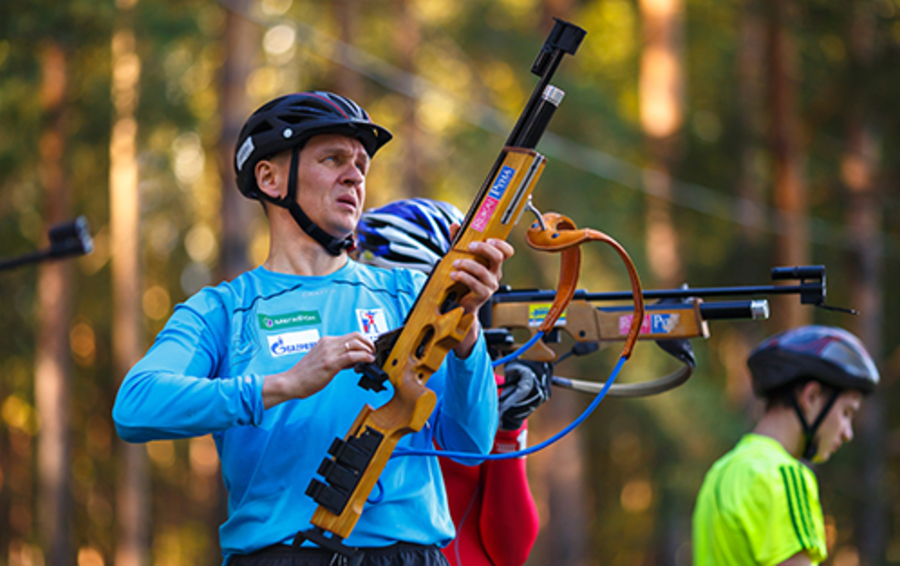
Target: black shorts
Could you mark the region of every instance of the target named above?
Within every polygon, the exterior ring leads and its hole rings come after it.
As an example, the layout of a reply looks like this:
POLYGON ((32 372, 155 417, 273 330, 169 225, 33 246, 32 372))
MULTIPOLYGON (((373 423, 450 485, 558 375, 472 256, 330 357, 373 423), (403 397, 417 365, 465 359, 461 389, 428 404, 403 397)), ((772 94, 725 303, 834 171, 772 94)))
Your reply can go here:
MULTIPOLYGON (((349 563, 345 556, 321 548, 305 547, 296 549, 286 545, 274 545, 248 555, 235 556, 229 561, 228 566, 344 566, 349 563)), ((428 546, 406 543, 396 543, 396 544, 380 548, 359 548, 364 555, 360 566, 450 566, 441 551, 434 545, 428 546)))

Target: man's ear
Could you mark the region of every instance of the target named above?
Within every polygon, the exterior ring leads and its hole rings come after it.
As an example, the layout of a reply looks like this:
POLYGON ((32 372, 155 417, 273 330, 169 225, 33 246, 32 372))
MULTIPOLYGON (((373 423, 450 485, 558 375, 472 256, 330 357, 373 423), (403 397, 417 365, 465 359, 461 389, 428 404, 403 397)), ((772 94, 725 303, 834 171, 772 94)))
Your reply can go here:
POLYGON ((254 173, 259 190, 271 198, 275 199, 279 199, 284 197, 287 191, 285 173, 286 175, 286 167, 278 160, 263 159, 258 162, 254 169, 254 173))

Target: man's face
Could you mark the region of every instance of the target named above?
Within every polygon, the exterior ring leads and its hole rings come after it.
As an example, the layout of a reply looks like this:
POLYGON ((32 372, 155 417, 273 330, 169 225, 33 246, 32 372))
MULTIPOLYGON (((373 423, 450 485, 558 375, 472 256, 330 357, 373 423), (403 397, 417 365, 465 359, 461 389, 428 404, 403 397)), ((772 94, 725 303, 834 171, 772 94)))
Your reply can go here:
POLYGON ((835 451, 845 443, 853 439, 852 421, 860 407, 862 396, 861 392, 848 390, 841 393, 817 432, 818 444, 818 450, 816 456, 812 459, 816 463, 821 463, 827 461, 835 451))
POLYGON ((311 138, 301 151, 299 157, 297 199, 302 209, 314 223, 334 237, 342 238, 354 230, 362 212, 365 196, 365 180, 370 160, 362 143, 353 138, 336 134, 323 134, 311 138))

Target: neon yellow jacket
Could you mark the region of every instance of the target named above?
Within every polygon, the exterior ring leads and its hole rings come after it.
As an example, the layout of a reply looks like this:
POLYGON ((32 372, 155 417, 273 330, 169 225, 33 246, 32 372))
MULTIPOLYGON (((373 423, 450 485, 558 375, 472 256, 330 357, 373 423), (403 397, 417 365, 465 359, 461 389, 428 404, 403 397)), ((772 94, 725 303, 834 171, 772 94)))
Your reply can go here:
POLYGON ((693 517, 693 550, 694 566, 776 565, 801 552, 806 552, 814 565, 824 561, 827 556, 823 518, 815 476, 806 466, 792 456, 775 439, 755 434, 746 434, 734 449, 717 461, 707 474, 698 496, 693 517))

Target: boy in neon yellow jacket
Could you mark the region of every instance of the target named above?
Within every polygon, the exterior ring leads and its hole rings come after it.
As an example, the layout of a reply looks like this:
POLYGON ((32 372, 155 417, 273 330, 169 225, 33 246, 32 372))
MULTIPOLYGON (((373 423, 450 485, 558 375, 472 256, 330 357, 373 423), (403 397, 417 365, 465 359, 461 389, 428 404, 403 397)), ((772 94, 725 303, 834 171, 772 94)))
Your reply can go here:
POLYGON ((806 566, 824 561, 827 555, 823 519, 816 478, 800 458, 817 463, 824 462, 844 443, 853 439, 852 420, 865 394, 872 392, 880 379, 873 361, 857 338, 842 329, 822 326, 806 326, 775 335, 758 345, 748 360, 755 393, 767 400, 766 412, 752 432, 744 436, 734 449, 717 461, 709 471, 699 493, 693 516, 693 549, 695 566, 774 565, 806 566))

